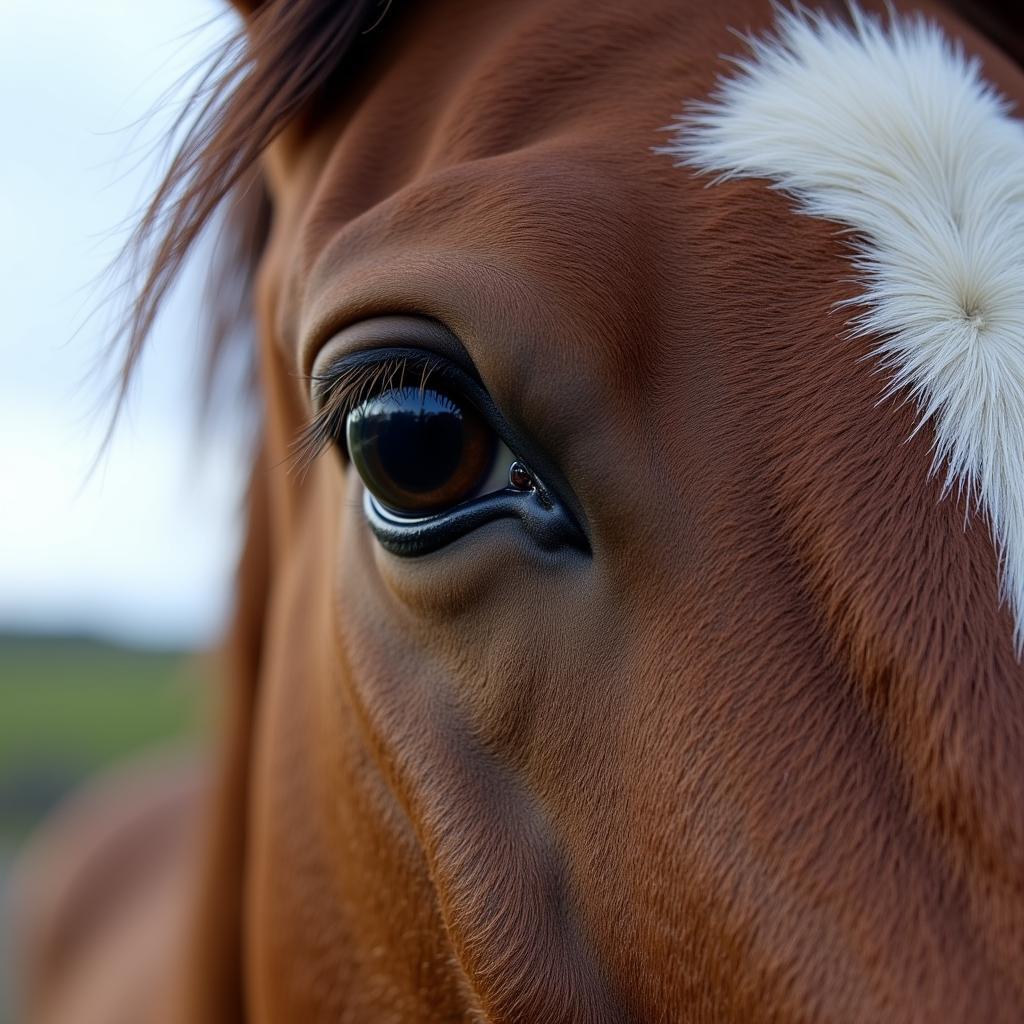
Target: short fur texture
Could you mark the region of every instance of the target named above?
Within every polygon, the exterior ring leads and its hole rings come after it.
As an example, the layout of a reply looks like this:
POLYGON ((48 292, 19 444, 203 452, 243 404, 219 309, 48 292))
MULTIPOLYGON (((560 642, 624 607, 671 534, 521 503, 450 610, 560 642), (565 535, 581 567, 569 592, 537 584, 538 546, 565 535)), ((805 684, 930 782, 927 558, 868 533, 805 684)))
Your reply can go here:
MULTIPOLYGON (((339 81, 324 49, 340 0, 271 0, 255 9, 243 54, 254 69, 191 189, 205 210, 241 112, 272 111, 251 129, 277 133, 259 164, 271 217, 254 282, 263 415, 229 655, 223 731, 206 781, 162 790, 112 816, 94 810, 43 840, 24 913, 31 923, 23 1019, 32 1024, 540 1024, 1018 1023, 1024 1019, 1024 667, 1013 658, 1010 609, 997 598, 997 550, 987 529, 963 529, 968 501, 931 478, 933 423, 916 432, 912 402, 879 402, 875 336, 849 336, 834 309, 855 294, 844 236, 754 179, 711 187, 650 150, 681 101, 709 96, 726 53, 742 48, 730 27, 769 33, 777 16, 770 0, 447 0, 394 6, 374 44, 339 81), (416 344, 443 358, 438 330, 472 363, 498 409, 530 438, 586 523, 593 553, 543 551, 513 522, 493 523, 420 560, 390 556, 367 529, 359 476, 332 450, 296 474, 289 462, 313 415, 314 369, 345 352, 394 343, 383 323, 398 316, 425 322, 416 344), (163 807, 164 837, 193 827, 198 848, 154 843, 153 801, 163 807), (316 105, 287 114, 317 79, 316 105), (75 869, 69 851, 96 852, 75 869)), ((1013 100, 1024 103, 1024 72, 945 6, 920 0, 1013 100)))
POLYGON ((929 19, 894 17, 888 25, 853 8, 850 26, 821 15, 781 12, 778 35, 751 40, 751 56, 735 61, 739 73, 721 81, 713 98, 682 117, 668 152, 719 178, 767 178, 798 200, 800 210, 854 229, 853 259, 863 285, 851 323, 856 333, 882 339, 874 351, 890 374, 885 397, 908 392, 935 430, 935 470, 946 472, 946 488, 965 488, 988 515, 1002 557, 1003 592, 1014 614, 1016 656, 1024 653, 1024 125, 1009 116, 1009 106, 982 77, 978 59, 969 59, 929 19))

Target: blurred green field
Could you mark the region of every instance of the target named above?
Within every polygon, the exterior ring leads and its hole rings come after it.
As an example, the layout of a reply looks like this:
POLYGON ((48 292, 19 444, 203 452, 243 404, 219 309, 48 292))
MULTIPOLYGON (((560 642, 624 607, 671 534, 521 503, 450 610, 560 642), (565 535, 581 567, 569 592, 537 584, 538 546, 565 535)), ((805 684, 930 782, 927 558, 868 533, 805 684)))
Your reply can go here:
POLYGON ((11 976, 8 945, 13 939, 5 930, 8 872, 20 846, 35 826, 66 796, 91 775, 146 748, 196 737, 201 711, 202 668, 195 656, 183 653, 129 650, 85 639, 0 635, 0 1024, 10 1023, 9 993, 11 976))
POLYGON ((124 649, 84 639, 0 637, 0 841, 18 842, 57 802, 87 776, 146 747, 194 735, 198 724, 199 666, 194 656, 175 652, 150 652, 124 649))

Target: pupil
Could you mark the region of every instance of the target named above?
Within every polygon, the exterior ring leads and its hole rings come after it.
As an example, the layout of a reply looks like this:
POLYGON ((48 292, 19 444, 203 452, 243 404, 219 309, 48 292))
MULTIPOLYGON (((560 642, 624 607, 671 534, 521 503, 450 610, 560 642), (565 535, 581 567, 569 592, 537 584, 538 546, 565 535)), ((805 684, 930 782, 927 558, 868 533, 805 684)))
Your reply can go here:
POLYGON ((401 511, 423 512, 450 505, 471 496, 489 468, 494 448, 493 437, 472 405, 464 405, 438 389, 410 386, 393 389, 364 402, 348 416, 347 435, 350 457, 370 491, 383 503, 401 511))
POLYGON ((381 468, 399 488, 415 493, 429 493, 444 484, 457 468, 461 459, 463 444, 463 417, 461 411, 444 396, 435 391, 425 390, 421 398, 419 389, 404 388, 393 398, 388 396, 369 402, 364 419, 375 439, 381 468))

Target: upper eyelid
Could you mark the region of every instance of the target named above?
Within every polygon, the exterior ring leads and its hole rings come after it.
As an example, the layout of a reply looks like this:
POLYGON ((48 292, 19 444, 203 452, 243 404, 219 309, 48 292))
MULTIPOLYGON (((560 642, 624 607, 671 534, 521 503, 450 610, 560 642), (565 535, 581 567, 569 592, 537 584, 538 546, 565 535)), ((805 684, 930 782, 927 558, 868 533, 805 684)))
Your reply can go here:
MULTIPOLYGON (((429 376, 439 372, 446 376, 464 374, 465 370, 445 357, 426 349, 409 346, 383 347, 373 349, 364 349, 344 355, 331 363, 321 372, 310 377, 314 390, 314 402, 319 398, 330 400, 330 394, 345 384, 346 379, 351 375, 354 383, 361 383, 365 378, 372 378, 372 371, 388 371, 387 387, 396 386, 395 375, 401 378, 405 371, 413 367, 422 370, 424 383, 429 376)), ((474 375, 466 374, 478 384, 480 380, 474 375)))
POLYGON ((309 377, 316 375, 318 365, 326 363, 327 367, 379 350, 412 350, 435 354, 450 361, 477 379, 479 374, 461 338, 446 322, 435 317, 404 313, 396 313, 364 317, 325 334, 324 339, 306 349, 311 353, 307 364, 309 377))

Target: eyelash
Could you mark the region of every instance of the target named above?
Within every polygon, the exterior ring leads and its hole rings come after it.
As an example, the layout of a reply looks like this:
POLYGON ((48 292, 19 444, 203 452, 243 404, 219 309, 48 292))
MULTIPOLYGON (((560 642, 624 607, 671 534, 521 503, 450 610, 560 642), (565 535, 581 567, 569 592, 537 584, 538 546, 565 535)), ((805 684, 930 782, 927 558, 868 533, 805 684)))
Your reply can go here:
MULTIPOLYGON (((445 380, 457 376, 446 360, 431 353, 411 353, 389 354, 343 362, 310 379, 310 383, 321 399, 320 408, 302 430, 293 445, 292 464, 300 472, 305 472, 327 447, 344 436, 347 416, 365 400, 388 390, 406 385, 408 371, 419 371, 419 387, 424 390, 430 380, 439 375, 445 380)), ((343 441, 341 447, 347 459, 343 441)))

